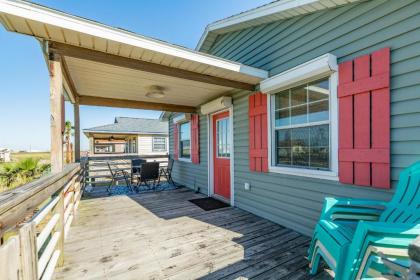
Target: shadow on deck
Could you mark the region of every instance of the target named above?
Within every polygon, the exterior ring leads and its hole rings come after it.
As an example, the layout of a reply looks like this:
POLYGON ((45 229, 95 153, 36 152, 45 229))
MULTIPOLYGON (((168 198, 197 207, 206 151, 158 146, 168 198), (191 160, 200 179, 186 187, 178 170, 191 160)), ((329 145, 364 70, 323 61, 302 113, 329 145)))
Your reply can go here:
MULTIPOLYGON (((77 216, 65 245, 65 265, 57 270, 54 278, 58 279, 237 279, 309 279, 307 272, 308 263, 305 258, 310 239, 298 233, 239 209, 230 207, 206 212, 187 200, 204 197, 185 188, 176 190, 132 195, 107 196, 100 191, 82 201, 77 216)), ((325 270, 315 279, 332 279, 325 270)))

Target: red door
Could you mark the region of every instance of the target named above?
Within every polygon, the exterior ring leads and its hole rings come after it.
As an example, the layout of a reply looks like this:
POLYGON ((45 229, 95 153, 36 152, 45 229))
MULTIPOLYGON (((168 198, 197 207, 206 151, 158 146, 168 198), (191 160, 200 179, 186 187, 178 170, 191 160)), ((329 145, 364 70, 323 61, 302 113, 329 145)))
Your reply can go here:
POLYGON ((213 137, 213 155, 214 173, 213 171, 214 179, 214 194, 223 198, 230 200, 230 138, 231 128, 230 130, 229 112, 224 112, 213 115, 212 125, 213 137))

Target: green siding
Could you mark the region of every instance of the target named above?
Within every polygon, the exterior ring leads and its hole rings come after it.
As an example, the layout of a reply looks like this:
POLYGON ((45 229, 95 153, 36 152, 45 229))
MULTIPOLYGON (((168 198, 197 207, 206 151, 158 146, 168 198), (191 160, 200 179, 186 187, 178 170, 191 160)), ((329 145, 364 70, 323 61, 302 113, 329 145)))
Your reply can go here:
MULTIPOLYGON (((207 117, 200 115, 200 160, 200 164, 193 164, 189 162, 175 161, 172 173, 173 178, 176 183, 180 184, 192 189, 196 190, 199 188, 200 192, 204 194, 208 194, 208 166, 207 164, 208 160, 208 156, 207 152, 208 148, 207 141, 207 117)), ((177 116, 174 114, 169 121, 169 144, 170 156, 173 157, 173 124, 172 117, 177 116)))
POLYGON ((386 200, 390 199, 391 191, 386 191, 365 187, 361 187, 349 185, 343 185, 337 182, 306 177, 294 176, 276 173, 258 173, 249 171, 248 156, 248 93, 234 95, 234 126, 235 186, 235 204, 239 207, 288 227, 293 228, 309 236, 318 219, 322 206, 324 196, 370 198, 386 200), (251 184, 251 190, 247 192, 244 188, 245 181, 251 184))
MULTIPOLYGON (((408 0, 397 1, 373 0, 341 7, 238 31, 219 36, 212 47, 210 53, 270 71, 270 75, 274 75, 326 53, 332 53, 342 62, 384 47, 391 47, 391 176, 393 181, 392 188, 395 188, 401 170, 420 158, 420 1, 408 0)), ((367 187, 345 185, 332 181, 273 173, 266 174, 250 172, 248 162, 248 92, 234 94, 235 205, 239 207, 309 235, 318 219, 324 196, 349 197, 360 197, 389 200, 394 190, 383 190, 367 187), (251 183, 251 191, 245 191, 243 186, 245 182, 251 183)), ((201 147, 207 147, 207 129, 201 129, 201 147)), ((207 185, 207 166, 199 170, 204 173, 199 183, 207 185)), ((179 172, 178 179, 185 181, 190 181, 179 172)), ((201 156, 202 162, 207 160, 207 154, 205 150, 205 157, 201 156)))

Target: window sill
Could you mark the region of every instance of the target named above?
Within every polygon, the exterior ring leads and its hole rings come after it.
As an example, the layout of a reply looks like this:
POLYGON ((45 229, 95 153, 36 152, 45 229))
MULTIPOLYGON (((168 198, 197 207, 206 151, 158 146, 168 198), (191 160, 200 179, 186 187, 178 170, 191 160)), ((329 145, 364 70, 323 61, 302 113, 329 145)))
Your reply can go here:
POLYGON ((183 158, 179 157, 178 159, 179 161, 188 162, 192 162, 190 158, 183 158))
POLYGON ((297 168, 286 167, 270 166, 269 168, 269 172, 290 175, 313 178, 337 181, 339 180, 337 172, 331 171, 314 170, 297 168))

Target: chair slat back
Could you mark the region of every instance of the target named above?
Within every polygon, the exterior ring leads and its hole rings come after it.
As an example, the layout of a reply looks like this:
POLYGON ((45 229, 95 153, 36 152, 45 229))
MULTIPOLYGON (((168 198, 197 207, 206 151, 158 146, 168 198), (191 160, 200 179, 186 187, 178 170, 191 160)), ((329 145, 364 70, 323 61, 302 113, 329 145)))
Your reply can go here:
POLYGON ((401 172, 397 189, 391 201, 389 202, 387 207, 380 217, 380 221, 394 223, 420 223, 420 162, 417 162, 401 172))
POLYGON ((157 180, 159 177, 159 162, 146 162, 141 165, 141 171, 140 169, 141 175, 140 174, 141 180, 157 180))
POLYGON ((143 159, 137 158, 139 159, 133 159, 131 162, 132 170, 132 174, 138 173, 140 171, 140 167, 142 164, 148 162, 144 159, 143 159), (137 167, 132 167, 135 166, 137 167))
POLYGON ((171 172, 173 167, 174 161, 174 159, 169 159, 167 167, 167 169, 170 173, 171 172))
POLYGON ((114 176, 115 178, 114 173, 112 169, 111 165, 108 161, 107 164, 111 175, 113 178, 114 176))

